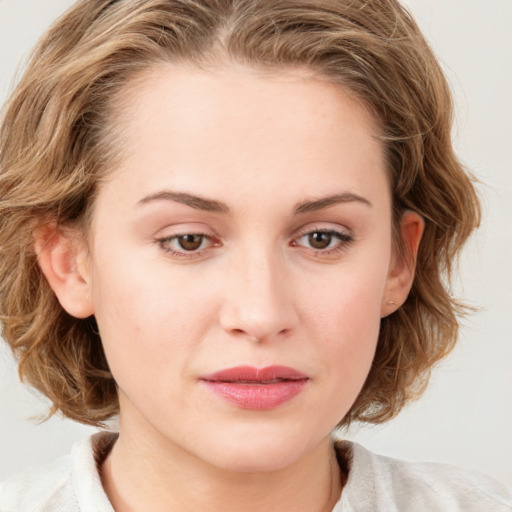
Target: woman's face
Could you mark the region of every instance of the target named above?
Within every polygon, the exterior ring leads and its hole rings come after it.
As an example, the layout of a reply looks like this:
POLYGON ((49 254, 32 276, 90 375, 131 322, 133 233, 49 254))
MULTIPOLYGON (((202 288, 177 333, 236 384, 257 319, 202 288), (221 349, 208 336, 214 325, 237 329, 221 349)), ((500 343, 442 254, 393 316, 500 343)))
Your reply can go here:
POLYGON ((324 441, 353 404, 367 376, 376 346, 381 316, 388 313, 393 265, 391 246, 391 202, 383 154, 372 117, 359 103, 332 85, 308 77, 298 71, 271 75, 236 66, 210 71, 168 65, 156 70, 126 93, 117 123, 122 141, 122 159, 98 193, 90 235, 90 259, 84 275, 90 289, 90 305, 98 324, 109 364, 119 388, 122 431, 151 441, 155 446, 171 447, 220 467, 247 471, 277 469, 291 463, 324 441))

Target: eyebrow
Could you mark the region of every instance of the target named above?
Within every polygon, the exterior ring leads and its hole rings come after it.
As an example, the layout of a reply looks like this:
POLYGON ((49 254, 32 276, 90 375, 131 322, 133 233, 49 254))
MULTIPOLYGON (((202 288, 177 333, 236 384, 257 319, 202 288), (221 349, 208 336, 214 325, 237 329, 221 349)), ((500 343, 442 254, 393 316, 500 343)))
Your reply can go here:
MULTIPOLYGON (((167 190, 148 195, 139 201, 137 205, 143 205, 155 201, 173 201, 196 209, 210 212, 228 214, 230 211, 229 207, 223 202, 183 192, 176 192, 167 190)), ((294 209, 294 215, 299 215, 324 209, 342 203, 358 202, 366 205, 372 207, 372 203, 363 197, 356 194, 347 192, 333 195, 317 199, 304 201, 297 204, 294 209)))
POLYGON ((303 214, 320 210, 342 203, 358 202, 371 207, 373 206, 371 202, 365 198, 356 194, 355 193, 344 193, 336 194, 313 200, 309 200, 301 202, 295 207, 294 212, 295 215, 303 214))
POLYGON ((217 213, 229 213, 230 209, 226 204, 218 201, 183 192, 161 191, 147 196, 140 200, 137 204, 140 205, 146 204, 155 201, 162 201, 160 200, 172 201, 186 205, 195 209, 217 213))

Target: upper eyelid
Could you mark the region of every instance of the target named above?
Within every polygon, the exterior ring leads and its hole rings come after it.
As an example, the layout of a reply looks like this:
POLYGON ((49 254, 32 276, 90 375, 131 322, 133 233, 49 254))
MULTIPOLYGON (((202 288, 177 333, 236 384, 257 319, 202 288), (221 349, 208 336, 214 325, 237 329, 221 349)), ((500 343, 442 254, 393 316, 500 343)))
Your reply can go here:
POLYGON ((307 226, 308 227, 303 227, 296 230, 292 237, 299 237, 309 233, 320 232, 327 232, 338 233, 342 235, 348 235, 353 236, 353 231, 347 227, 338 226, 334 227, 331 225, 324 225, 324 226, 312 224, 311 227, 307 226))
POLYGON ((346 238, 348 237, 353 238, 353 236, 351 233, 337 230, 327 229, 320 229, 322 230, 318 230, 306 231, 300 234, 296 237, 294 238, 301 238, 310 234, 315 233, 331 234, 335 236, 346 238))
POLYGON ((186 226, 182 228, 178 226, 174 225, 168 225, 164 227, 157 230, 151 237, 155 240, 159 240, 170 239, 182 236, 189 235, 199 235, 204 236, 210 238, 219 238, 215 232, 209 228, 201 227, 186 226))

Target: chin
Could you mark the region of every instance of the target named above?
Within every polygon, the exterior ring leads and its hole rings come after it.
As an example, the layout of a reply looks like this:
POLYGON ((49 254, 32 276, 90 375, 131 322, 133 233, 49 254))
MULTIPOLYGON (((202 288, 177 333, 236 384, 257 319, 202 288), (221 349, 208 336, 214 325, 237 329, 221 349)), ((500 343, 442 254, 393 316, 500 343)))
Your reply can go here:
POLYGON ((284 426, 275 431, 262 428, 255 432, 250 432, 240 436, 232 435, 218 436, 212 441, 214 449, 209 451, 208 457, 213 465, 228 471, 251 473, 272 472, 284 469, 292 465, 310 449, 322 441, 312 439, 308 442, 305 437, 298 436, 291 433, 284 426))
POLYGON ((293 451, 289 452, 283 451, 277 453, 274 451, 265 452, 261 451, 258 453, 252 450, 247 450, 241 449, 232 454, 221 453, 212 461, 215 466, 226 471, 241 473, 262 473, 277 472, 285 469, 291 466, 299 458, 300 453, 293 451))

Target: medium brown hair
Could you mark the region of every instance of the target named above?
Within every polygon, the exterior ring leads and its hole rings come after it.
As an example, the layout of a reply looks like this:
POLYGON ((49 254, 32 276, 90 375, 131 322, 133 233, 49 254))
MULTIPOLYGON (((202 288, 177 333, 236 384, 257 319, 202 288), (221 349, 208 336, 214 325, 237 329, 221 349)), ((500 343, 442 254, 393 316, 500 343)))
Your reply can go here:
POLYGON ((479 207, 474 188, 453 152, 451 140, 452 106, 450 92, 438 62, 409 13, 396 0, 81 0, 53 25, 38 44, 25 73, 4 109, 0 133, 0 311, 4 336, 19 361, 20 376, 50 399, 53 409, 80 422, 97 425, 118 412, 117 388, 108 367, 94 319, 74 319, 63 310, 38 267, 33 238, 35 227, 49 221, 65 226, 87 221, 101 177, 114 163, 116 145, 107 134, 115 118, 114 101, 133 79, 158 64, 185 61, 203 65, 219 58, 278 70, 298 66, 309 68, 321 79, 334 83, 358 96, 377 119, 389 169, 395 231, 405 208, 420 213, 427 223, 419 249, 415 279, 408 299, 398 311, 382 320, 376 355, 365 385, 342 424, 355 420, 379 423, 389 419, 424 388, 431 366, 451 350, 456 340, 462 305, 452 298, 448 284, 454 258, 479 220, 479 207))

